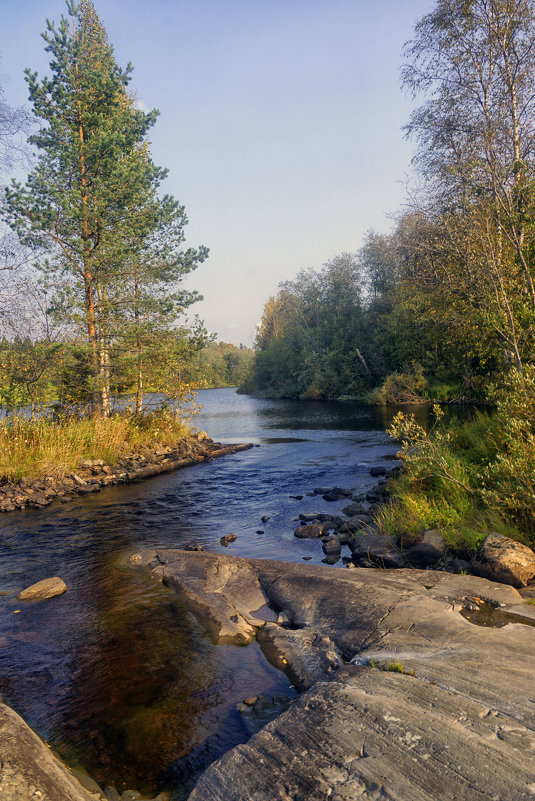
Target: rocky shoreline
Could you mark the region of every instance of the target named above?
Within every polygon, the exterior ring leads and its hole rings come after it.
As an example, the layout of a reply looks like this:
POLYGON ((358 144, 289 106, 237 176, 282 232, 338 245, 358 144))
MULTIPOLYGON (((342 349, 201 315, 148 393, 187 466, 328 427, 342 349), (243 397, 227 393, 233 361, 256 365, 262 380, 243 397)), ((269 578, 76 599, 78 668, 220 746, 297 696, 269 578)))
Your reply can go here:
POLYGON ((231 749, 202 774, 188 801, 328 801, 352 801, 356 798, 397 801, 526 801, 535 795, 535 704, 532 697, 532 666, 535 655, 535 610, 516 588, 473 576, 414 569, 380 570, 372 568, 333 571, 329 567, 246 559, 217 554, 168 550, 135 555, 132 560, 175 589, 216 641, 243 644, 257 635, 265 654, 305 691, 246 744, 231 749), (488 607, 491 624, 474 625, 468 614, 475 607, 488 607), (267 603, 279 614, 278 623, 266 622, 254 612, 267 603))
MULTIPOLYGON (((535 798, 535 702, 532 697, 532 666, 535 655, 535 555, 530 548, 491 532, 469 564, 449 554, 439 531, 428 531, 409 549, 380 533, 373 523, 373 513, 388 497, 388 479, 396 472, 377 467, 369 470, 380 482, 364 495, 341 487, 317 488, 305 495, 345 504, 339 512, 301 512, 294 536, 319 539, 328 565, 343 559, 348 570, 316 565, 250 559, 205 551, 194 542, 180 550, 145 551, 131 556, 130 567, 147 571, 175 591, 216 643, 247 645, 256 639, 268 660, 286 674, 299 693, 298 698, 244 698, 236 712, 271 720, 245 744, 234 747, 205 770, 189 797, 189 801, 347 801, 361 798, 370 801, 525 801, 535 798), (346 546, 350 556, 340 556, 346 546)), ((42 801, 131 801, 142 796, 131 789, 122 795, 63 765, 14 711, 0 703, 0 795, 8 801, 31 801, 37 790, 42 801)), ((45 502, 113 484, 137 480, 253 446, 243 445, 222 446, 202 434, 174 449, 157 449, 129 456, 111 473, 102 462, 84 462, 68 485, 52 487, 45 502)), ((41 505, 34 484, 23 505, 41 505)), ((37 585, 21 592, 36 598, 37 585)))
POLYGON ((102 460, 82 460, 76 471, 61 477, 48 476, 40 479, 22 478, 16 483, 6 483, 0 486, 0 512, 10 512, 27 507, 42 508, 57 500, 65 502, 78 495, 97 492, 106 487, 134 482, 198 463, 255 447, 251 443, 226 445, 214 441, 202 431, 182 440, 175 446, 158 446, 151 448, 144 448, 136 452, 120 457, 114 465, 107 464, 102 460))
MULTIPOLYGON (((358 797, 372 801, 527 801, 535 796, 535 703, 532 697, 532 665, 535 658, 535 608, 530 602, 534 587, 519 589, 482 578, 433 570, 360 568, 334 571, 332 567, 240 558, 217 553, 180 550, 153 550, 132 555, 130 563, 173 588, 216 642, 244 645, 256 638, 269 661, 287 674, 301 694, 295 699, 244 698, 237 711, 250 715, 270 704, 276 716, 246 743, 231 749, 202 773, 188 801, 352 801, 358 797)), ((38 796, 43 801, 119 801, 115 788, 100 788, 91 778, 65 767, 14 711, 0 703, 0 796, 8 801, 26 801, 38 796)), ((127 801, 142 797, 131 790, 119 797, 127 801)))

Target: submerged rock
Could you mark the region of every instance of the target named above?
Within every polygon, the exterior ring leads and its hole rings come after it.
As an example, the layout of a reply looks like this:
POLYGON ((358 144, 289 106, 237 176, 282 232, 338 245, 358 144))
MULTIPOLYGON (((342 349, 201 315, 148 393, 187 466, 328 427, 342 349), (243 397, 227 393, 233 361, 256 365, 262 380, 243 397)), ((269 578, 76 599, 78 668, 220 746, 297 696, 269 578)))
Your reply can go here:
POLYGON ((56 576, 42 580, 28 587, 20 592, 16 597, 20 600, 42 600, 54 597, 62 594, 66 592, 68 588, 64 581, 60 578, 56 576))

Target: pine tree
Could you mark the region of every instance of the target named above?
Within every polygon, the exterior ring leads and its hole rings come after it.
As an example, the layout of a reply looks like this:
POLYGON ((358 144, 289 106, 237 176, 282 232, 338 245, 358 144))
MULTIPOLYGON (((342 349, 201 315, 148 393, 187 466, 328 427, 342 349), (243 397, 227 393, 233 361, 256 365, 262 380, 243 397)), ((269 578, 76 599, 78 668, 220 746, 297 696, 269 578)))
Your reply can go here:
POLYGON ((206 257, 206 248, 180 252, 186 218, 183 207, 168 197, 160 199, 157 191, 167 172, 155 166, 151 158, 146 136, 158 116, 157 110, 145 113, 137 108, 127 89, 132 67, 119 68, 105 31, 90 0, 83 0, 79 6, 68 0, 69 19, 63 16, 57 28, 49 20, 43 37, 51 57, 51 77, 38 80, 37 72, 25 71, 35 116, 41 121, 41 129, 29 139, 37 151, 37 163, 23 186, 15 182, 6 193, 8 220, 25 243, 45 249, 49 255, 40 265, 49 283, 59 286, 56 307, 71 307, 85 333, 89 347, 93 413, 110 413, 110 357, 112 344, 125 333, 119 323, 129 315, 123 307, 130 302, 131 314, 137 299, 128 289, 142 273, 147 295, 151 293, 151 284, 174 283, 206 257), (161 251, 157 250, 161 241, 168 243, 161 251))

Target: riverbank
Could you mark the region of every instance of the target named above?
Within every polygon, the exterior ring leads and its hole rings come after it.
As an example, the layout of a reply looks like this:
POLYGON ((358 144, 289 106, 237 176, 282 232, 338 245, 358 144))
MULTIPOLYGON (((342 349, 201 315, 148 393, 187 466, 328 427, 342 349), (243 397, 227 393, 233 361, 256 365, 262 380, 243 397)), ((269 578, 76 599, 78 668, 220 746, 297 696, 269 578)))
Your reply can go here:
MULTIPOLYGON (((528 601, 531 593, 477 577, 433 571, 357 569, 349 570, 165 549, 136 553, 131 560, 132 568, 148 573, 174 589, 216 641, 242 644, 256 636, 268 658, 303 692, 248 742, 232 748, 201 775, 188 801, 267 801, 273 798, 303 797, 310 801, 347 801, 361 796, 443 801, 480 801, 484 798, 524 801, 533 795, 535 721, 531 699, 532 663, 535 656, 535 609, 528 601), (474 625, 473 606, 485 607, 485 625, 474 625), (267 621, 266 605, 279 617, 267 621)), ((41 791, 51 801, 118 798, 78 773, 74 777, 11 710, 0 705, 0 729, 5 739, 0 787, 8 800, 29 797, 29 789, 41 791)), ((255 715, 250 699, 244 699, 238 714, 255 715)))
POLYGON ((136 451, 119 456, 110 464, 101 459, 80 459, 74 472, 61 471, 60 475, 46 475, 39 478, 24 476, 16 482, 6 481, 0 488, 0 512, 9 512, 28 507, 43 508, 55 500, 66 502, 73 496, 97 492, 106 487, 133 482, 251 448, 251 443, 227 445, 215 442, 203 432, 189 433, 174 446, 162 444, 143 446, 136 451))

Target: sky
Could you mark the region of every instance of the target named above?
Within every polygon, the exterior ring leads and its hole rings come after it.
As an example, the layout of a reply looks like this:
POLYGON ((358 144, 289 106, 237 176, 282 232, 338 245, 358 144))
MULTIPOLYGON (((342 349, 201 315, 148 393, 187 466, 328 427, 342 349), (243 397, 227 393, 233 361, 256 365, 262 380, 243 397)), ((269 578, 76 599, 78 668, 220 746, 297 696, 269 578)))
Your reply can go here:
MULTIPOLYGON (((391 215, 402 207, 414 144, 405 140, 402 130, 414 103, 399 86, 403 44, 412 37, 415 22, 434 7, 430 0, 93 0, 120 65, 134 64, 131 88, 143 109, 158 108, 161 114, 150 136, 154 162, 170 170, 164 188, 184 205, 189 218, 186 246, 207 245, 210 257, 186 280, 185 287, 199 290, 205 299, 192 308, 219 340, 251 346, 265 303, 282 281, 291 280, 302 268, 317 268, 342 252, 357 252, 368 229, 386 233, 392 228, 391 215)), ((10 106, 27 105, 27 90, 22 71, 28 66, 42 75, 48 72, 48 59, 41 36, 47 18, 58 21, 67 6, 60 0, 4 0, 0 41, 0 83, 10 106)))

